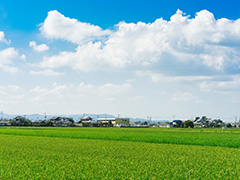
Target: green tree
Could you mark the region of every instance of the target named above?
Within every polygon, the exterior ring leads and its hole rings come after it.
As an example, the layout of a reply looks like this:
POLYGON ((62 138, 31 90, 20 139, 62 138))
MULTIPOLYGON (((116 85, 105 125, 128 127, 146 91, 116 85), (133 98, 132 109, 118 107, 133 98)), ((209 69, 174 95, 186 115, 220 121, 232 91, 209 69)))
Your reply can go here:
POLYGON ((209 127, 210 126, 209 121, 205 121, 207 122, 204 122, 204 127, 209 127))
POLYGON ((206 116, 202 116, 201 120, 205 122, 206 122, 208 118, 206 116))
POLYGON ((194 122, 200 119, 200 117, 195 117, 195 118, 194 122))
POLYGON ((231 123, 228 123, 226 126, 229 128, 233 127, 232 126, 231 123))
POLYGON ((184 128, 189 128, 189 127, 193 128, 194 126, 193 121, 189 120, 188 120, 184 122, 184 128))
POLYGON ((52 124, 51 120, 46 120, 45 125, 48 126, 53 126, 53 122, 52 124))
POLYGON ((74 120, 73 119, 69 119, 69 121, 73 124, 74 124, 74 120))

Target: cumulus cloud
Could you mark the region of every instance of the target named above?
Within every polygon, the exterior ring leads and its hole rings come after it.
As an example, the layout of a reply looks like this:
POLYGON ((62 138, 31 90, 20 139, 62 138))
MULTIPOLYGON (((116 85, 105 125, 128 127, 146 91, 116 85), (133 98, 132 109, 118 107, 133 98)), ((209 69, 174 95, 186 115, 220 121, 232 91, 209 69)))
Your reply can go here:
POLYGON ((150 77, 150 78, 154 83, 163 82, 195 82, 207 80, 211 80, 214 78, 211 76, 205 76, 207 75, 199 76, 189 76, 191 75, 185 76, 165 76, 164 74, 156 73, 149 71, 136 71, 136 75, 142 77, 150 77))
POLYGON ((100 43, 94 43, 94 44, 90 42, 91 43, 81 46, 79 46, 76 50, 76 52, 62 52, 58 55, 53 56, 49 57, 44 57, 44 60, 39 64, 43 67, 55 68, 60 67, 69 66, 74 69, 83 71, 88 72, 94 70, 95 66, 99 65, 100 67, 101 63, 101 60, 100 62, 101 56, 101 51, 98 47, 102 44, 100 43), (98 56, 95 55, 99 54, 98 55, 98 56))
POLYGON ((7 72, 14 73, 19 72, 19 71, 18 67, 13 66, 12 63, 13 65, 13 60, 17 59, 21 59, 25 58, 25 55, 23 55, 19 56, 19 51, 12 47, 10 48, 8 48, 0 51, 0 69, 1 69, 7 72))
POLYGON ((11 60, 18 57, 18 51, 14 48, 7 48, 7 49, 0 51, 0 58, 1 56, 0 60, 1 64, 11 64, 12 62, 11 60))
POLYGON ((19 59, 26 60, 26 55, 22 54, 20 57, 21 58, 19 59))
POLYGON ((128 100, 133 101, 143 101, 147 99, 145 96, 139 95, 135 95, 137 96, 129 97, 128 100))
POLYGON ((219 19, 215 19, 213 14, 206 10, 199 11, 193 19, 179 10, 168 21, 161 18, 151 23, 137 22, 139 23, 129 23, 121 22, 116 25, 114 30, 102 30, 100 27, 68 18, 56 11, 50 11, 40 29, 43 34, 48 38, 53 39, 60 39, 69 41, 79 46, 72 52, 60 52, 58 55, 47 57, 41 62, 41 66, 49 68, 55 68, 67 66, 80 71, 92 71, 102 67, 119 68, 130 67, 135 68, 156 69, 159 71, 163 71, 167 69, 172 72, 181 72, 186 70, 193 74, 199 69, 203 72, 223 72, 231 73, 233 68, 239 70, 240 66, 240 48, 238 44, 240 37, 240 19, 233 21, 225 18, 219 19))
POLYGON ((90 84, 86 84, 82 82, 77 86, 77 90, 80 91, 90 91, 95 88, 94 87, 94 86, 90 84))
POLYGON ((200 98, 198 96, 194 96, 192 93, 188 92, 183 92, 183 93, 181 92, 177 92, 176 94, 175 92, 171 100, 172 101, 177 102, 175 101, 188 102, 203 103, 202 99, 201 101, 200 98))
POLYGON ((52 87, 48 88, 43 88, 39 86, 37 86, 29 91, 34 94, 34 101, 41 101, 45 100, 50 101, 55 101, 59 98, 74 98, 74 100, 76 100, 76 98, 82 97, 85 93, 89 96, 98 98, 102 98, 105 100, 110 98, 114 98, 114 96, 122 95, 122 94, 126 93, 131 90, 132 86, 128 83, 122 84, 116 84, 108 83, 101 85, 97 86, 89 84, 82 83, 78 84, 80 85, 66 84, 60 85, 56 83, 54 83, 52 87))
POLYGON ((9 85, 5 86, 0 86, 0 104, 5 106, 7 105, 20 103, 24 98, 25 97, 21 87, 16 85, 9 85))
POLYGON ((49 12, 47 17, 42 25, 40 29, 43 35, 49 38, 56 39, 61 39, 69 41, 73 43, 80 44, 81 44, 88 41, 94 41, 98 39, 102 39, 105 36, 110 34, 110 30, 103 30, 98 26, 92 25, 88 23, 80 22, 79 21, 75 19, 71 19, 59 13, 59 12, 55 10, 49 12))
POLYGON ((30 74, 35 75, 51 76, 59 76, 64 75, 64 73, 56 72, 50 69, 45 69, 47 70, 39 71, 34 71, 32 70, 31 69, 30 74))
POLYGON ((217 80, 217 79, 210 81, 204 81, 200 83, 199 82, 199 86, 202 91, 208 92, 212 92, 212 91, 220 93, 225 93, 230 94, 234 92, 234 94, 240 92, 240 75, 235 75, 222 79, 217 80))
POLYGON ((131 88, 131 84, 127 83, 120 85, 113 84, 111 83, 107 83, 99 87, 97 87, 97 91, 104 95, 114 94, 118 94, 128 92, 131 88))
POLYGON ((36 101, 50 100, 55 99, 67 97, 71 96, 71 93, 69 93, 73 87, 73 85, 66 85, 68 84, 63 85, 59 85, 56 83, 54 83, 52 88, 41 88, 40 86, 36 86, 36 87, 30 90, 31 92, 35 94, 35 96, 33 100, 36 101))
POLYGON ((35 41, 30 41, 29 44, 29 46, 33 48, 35 51, 40 52, 46 51, 50 49, 49 48, 46 44, 43 44, 37 45, 35 41))
POLYGON ((7 44, 11 44, 11 41, 6 39, 5 38, 5 33, 2 31, 0 31, 0 42, 3 42, 7 44))

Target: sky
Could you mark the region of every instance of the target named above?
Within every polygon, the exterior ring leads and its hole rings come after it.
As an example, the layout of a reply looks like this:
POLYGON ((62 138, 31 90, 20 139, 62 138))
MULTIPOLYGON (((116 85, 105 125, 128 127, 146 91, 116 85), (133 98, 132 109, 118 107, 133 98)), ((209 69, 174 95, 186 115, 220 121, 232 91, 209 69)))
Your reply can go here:
POLYGON ((231 0, 213 1, 168 0, 170 1, 152 0, 145 1, 137 0, 119 0, 59 1, 32 1, 0 0, 0 111, 9 114, 31 114, 35 113, 44 114, 80 114, 84 113, 95 114, 105 113, 123 117, 145 118, 150 117, 155 120, 190 119, 199 116, 205 116, 213 118, 219 118, 231 122, 240 117, 240 23, 240 2, 231 0))

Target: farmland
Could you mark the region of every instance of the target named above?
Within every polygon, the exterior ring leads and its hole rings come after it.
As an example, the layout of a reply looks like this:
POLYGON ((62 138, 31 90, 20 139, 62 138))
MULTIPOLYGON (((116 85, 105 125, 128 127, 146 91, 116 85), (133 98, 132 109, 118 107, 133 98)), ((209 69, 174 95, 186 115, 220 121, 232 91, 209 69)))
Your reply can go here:
POLYGON ((236 129, 159 129, 155 128, 139 129, 105 128, 52 128, 12 127, 10 128, 4 127, 0 129, 0 140, 1 144, 0 149, 0 179, 239 179, 240 175, 240 131, 236 129))

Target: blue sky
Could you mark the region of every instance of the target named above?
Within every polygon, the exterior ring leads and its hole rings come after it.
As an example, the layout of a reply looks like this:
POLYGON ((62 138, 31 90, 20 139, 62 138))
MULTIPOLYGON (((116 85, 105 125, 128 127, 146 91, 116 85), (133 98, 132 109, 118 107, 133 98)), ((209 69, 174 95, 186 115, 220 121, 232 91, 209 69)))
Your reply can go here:
POLYGON ((10 1, 0 1, 0 110, 6 113, 27 114, 35 113, 60 114, 105 113, 124 116, 143 117, 152 116, 153 120, 159 120, 176 118, 185 119, 204 115, 214 118, 221 118, 227 121, 234 121, 236 116, 240 116, 239 110, 240 100, 240 19, 239 2, 231 0, 225 1, 165 1, 150 0, 146 1, 112 1, 108 0, 72 1, 10 1))
POLYGON ((209 1, 208 0, 196 1, 184 0, 186 1, 176 0, 171 0, 167 1, 155 0, 144 1, 138 0, 129 0, 131 1, 124 0, 120 1, 118 0, 114 1, 108 0, 92 0, 86 1, 72 0, 67 2, 62 0, 56 1, 57 0, 47 1, 48 0, 36 1, 27 0, 23 1, 10 0, 8 1, 1 1, 0 6, 1 27, 5 30, 5 29, 25 31, 30 31, 37 30, 37 25, 45 19, 48 11, 53 10, 57 10, 66 16, 72 18, 80 19, 83 22, 88 22, 92 24, 98 25, 104 28, 112 27, 120 21, 133 22, 135 23, 139 21, 147 22, 152 22, 161 17, 168 20, 175 13, 178 8, 190 15, 194 16, 196 12, 205 9, 213 13, 216 18, 221 18, 223 17, 234 20, 239 18, 240 12, 238 8, 240 4, 240 2, 232 0, 227 0, 219 1, 215 0, 209 1))

